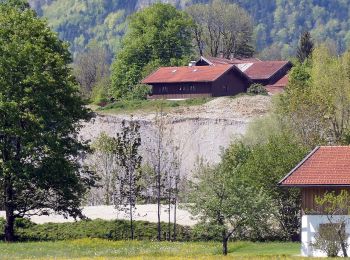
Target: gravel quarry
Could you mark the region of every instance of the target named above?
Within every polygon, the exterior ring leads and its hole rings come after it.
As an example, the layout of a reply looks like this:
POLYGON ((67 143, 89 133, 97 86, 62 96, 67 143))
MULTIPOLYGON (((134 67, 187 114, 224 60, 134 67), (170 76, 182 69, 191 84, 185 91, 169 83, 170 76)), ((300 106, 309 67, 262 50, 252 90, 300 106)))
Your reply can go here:
MULTIPOLYGON (((242 95, 237 97, 222 97, 216 98, 202 105, 186 107, 180 107, 174 108, 166 112, 164 116, 165 130, 165 138, 180 148, 181 160, 180 172, 182 176, 191 176, 195 166, 200 158, 209 163, 218 163, 221 151, 229 145, 233 139, 243 135, 246 131, 248 125, 254 118, 258 118, 265 115, 270 111, 271 103, 271 97, 259 95, 255 96, 242 95)), ((80 133, 82 139, 93 141, 103 132, 111 136, 115 136, 121 128, 121 124, 123 120, 130 120, 130 115, 122 114, 98 114, 89 123, 85 124, 80 133)), ((141 152, 145 160, 150 159, 146 150, 154 145, 154 134, 156 130, 155 121, 157 114, 138 111, 133 114, 133 119, 139 121, 142 141, 141 152)))

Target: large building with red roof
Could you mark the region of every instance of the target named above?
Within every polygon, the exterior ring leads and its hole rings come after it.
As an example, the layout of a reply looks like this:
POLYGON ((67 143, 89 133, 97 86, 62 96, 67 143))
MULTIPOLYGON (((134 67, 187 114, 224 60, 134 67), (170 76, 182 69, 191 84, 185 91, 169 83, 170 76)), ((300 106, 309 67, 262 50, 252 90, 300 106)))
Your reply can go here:
POLYGON ((172 67, 162 67, 157 70, 142 80, 142 84, 147 84, 152 86, 152 92, 149 97, 153 99, 161 98, 166 99, 181 99, 201 97, 207 97, 230 96, 235 95, 239 93, 246 92, 249 80, 249 78, 236 67, 231 64, 222 65, 213 67, 209 66, 194 66, 172 67))
POLYGON ((235 58, 229 59, 213 57, 201 57, 196 63, 197 66, 217 66, 227 64, 234 64, 238 68, 250 79, 251 84, 255 83, 262 84, 266 88, 269 93, 274 94, 282 92, 288 82, 288 78, 287 74, 292 66, 291 62, 287 61, 263 61, 259 59, 255 58, 241 58, 243 59, 235 58))
POLYGON ((155 99, 161 98, 164 99, 180 99, 200 97, 207 97, 230 96, 247 91, 250 85, 254 83, 262 84, 270 94, 274 94, 282 92, 288 81, 287 74, 292 65, 287 61, 262 61, 256 58, 236 58, 228 59, 216 57, 202 57, 197 61, 192 63, 188 66, 178 67, 162 67, 144 78, 141 83, 152 86, 152 91, 148 98, 155 99))
MULTIPOLYGON (((322 146, 316 148, 309 154, 289 173, 279 182, 280 186, 286 188, 292 187, 301 189, 301 211, 302 215, 301 236, 302 245, 301 252, 303 256, 326 256, 323 252, 314 249, 311 245, 315 240, 315 235, 321 226, 329 223, 329 219, 323 209, 316 204, 315 197, 321 197, 327 192, 334 192, 337 194, 342 190, 350 191, 350 146, 322 146)), ((343 216, 349 212, 342 212, 340 209, 339 216, 333 216, 335 222, 339 219, 346 218, 350 220, 349 216, 343 216)), ((347 233, 350 233, 350 222, 345 227, 347 233)), ((350 243, 350 238, 348 242, 350 243)))

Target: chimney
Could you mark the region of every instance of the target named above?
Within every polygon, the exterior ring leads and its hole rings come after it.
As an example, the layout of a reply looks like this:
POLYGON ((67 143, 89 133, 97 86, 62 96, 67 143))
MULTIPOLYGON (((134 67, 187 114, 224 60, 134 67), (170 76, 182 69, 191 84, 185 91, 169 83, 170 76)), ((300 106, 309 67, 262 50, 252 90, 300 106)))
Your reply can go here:
POLYGON ((189 61, 191 62, 187 65, 190 67, 192 67, 196 65, 196 61, 189 61))

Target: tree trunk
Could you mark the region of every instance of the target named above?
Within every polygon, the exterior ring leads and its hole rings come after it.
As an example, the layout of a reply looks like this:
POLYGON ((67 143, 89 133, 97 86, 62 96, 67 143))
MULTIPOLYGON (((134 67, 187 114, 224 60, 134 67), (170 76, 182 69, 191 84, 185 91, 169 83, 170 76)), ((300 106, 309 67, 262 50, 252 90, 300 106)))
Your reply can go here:
MULTIPOLYGON (((347 253, 347 249, 342 232, 343 230, 343 225, 340 225, 340 227, 337 231, 340 241, 341 247, 343 253, 343 257, 348 257, 347 253)), ((344 224, 344 228, 345 229, 345 226, 344 224)), ((344 230, 344 232, 346 231, 344 230)))
POLYGON ((131 236, 131 240, 134 240, 134 232, 133 221, 133 217, 132 206, 130 203, 130 210, 129 208, 130 212, 130 228, 131 236))
POLYGON ((177 231, 176 226, 176 222, 177 218, 176 220, 177 215, 176 217, 177 211, 176 213, 177 209, 177 201, 175 198, 174 207, 174 212, 173 216, 174 216, 173 233, 173 241, 176 241, 177 231))
POLYGON ((223 232, 222 242, 222 246, 223 254, 224 255, 226 256, 228 252, 228 248, 227 243, 228 245, 228 239, 226 235, 226 232, 223 232))
POLYGON ((168 236, 167 240, 170 241, 171 241, 171 182, 169 179, 169 185, 168 190, 169 188, 168 195, 168 236))
POLYGON ((5 235, 5 241, 8 242, 13 242, 15 241, 14 230, 14 225, 15 219, 14 215, 13 198, 13 191, 11 182, 8 177, 5 180, 5 203, 6 221, 4 229, 5 235))
POLYGON ((161 221, 160 217, 161 211, 161 203, 160 199, 161 195, 161 180, 160 171, 158 172, 157 181, 158 186, 157 203, 157 215, 158 219, 157 226, 157 240, 160 241, 161 241, 161 221))

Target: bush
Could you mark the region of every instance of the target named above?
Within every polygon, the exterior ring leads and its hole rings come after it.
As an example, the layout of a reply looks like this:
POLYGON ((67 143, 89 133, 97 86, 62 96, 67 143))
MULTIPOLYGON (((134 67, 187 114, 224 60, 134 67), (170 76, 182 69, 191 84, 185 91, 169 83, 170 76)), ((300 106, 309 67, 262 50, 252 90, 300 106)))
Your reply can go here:
MULTIPOLYGON (((316 249, 318 249, 322 251, 327 254, 328 257, 336 257, 341 250, 342 248, 341 243, 342 245, 342 241, 347 241, 348 236, 349 236, 345 231, 345 227, 344 223, 328 223, 326 224, 321 224, 319 227, 318 231, 315 236, 315 242, 312 243, 312 246, 316 249), (338 230, 340 226, 341 232, 341 239, 339 236, 338 230)), ((345 244, 345 248, 349 247, 345 244)))
MULTIPOLYGON (((26 219, 16 219, 15 230, 16 237, 20 241, 47 241, 68 240, 86 238, 97 238, 113 240, 129 240, 130 230, 129 221, 125 220, 113 220, 109 221, 100 219, 94 220, 84 220, 76 222, 66 223, 56 223, 36 224, 26 219)), ((135 240, 157 240, 157 223, 153 223, 145 221, 135 221, 135 240)), ((191 241, 191 228, 186 226, 177 225, 177 241, 191 241)), ((162 239, 166 241, 167 235, 167 223, 162 223, 162 239)), ((4 239, 4 219, 0 218, 0 239, 4 239)))
POLYGON ((266 89, 260 84, 253 84, 248 88, 247 92, 248 94, 259 95, 268 95, 268 93, 266 89))
POLYGON ((127 99, 132 100, 143 100, 147 99, 147 95, 150 93, 151 89, 152 88, 148 85, 142 84, 138 84, 137 86, 136 84, 127 96, 127 99))

